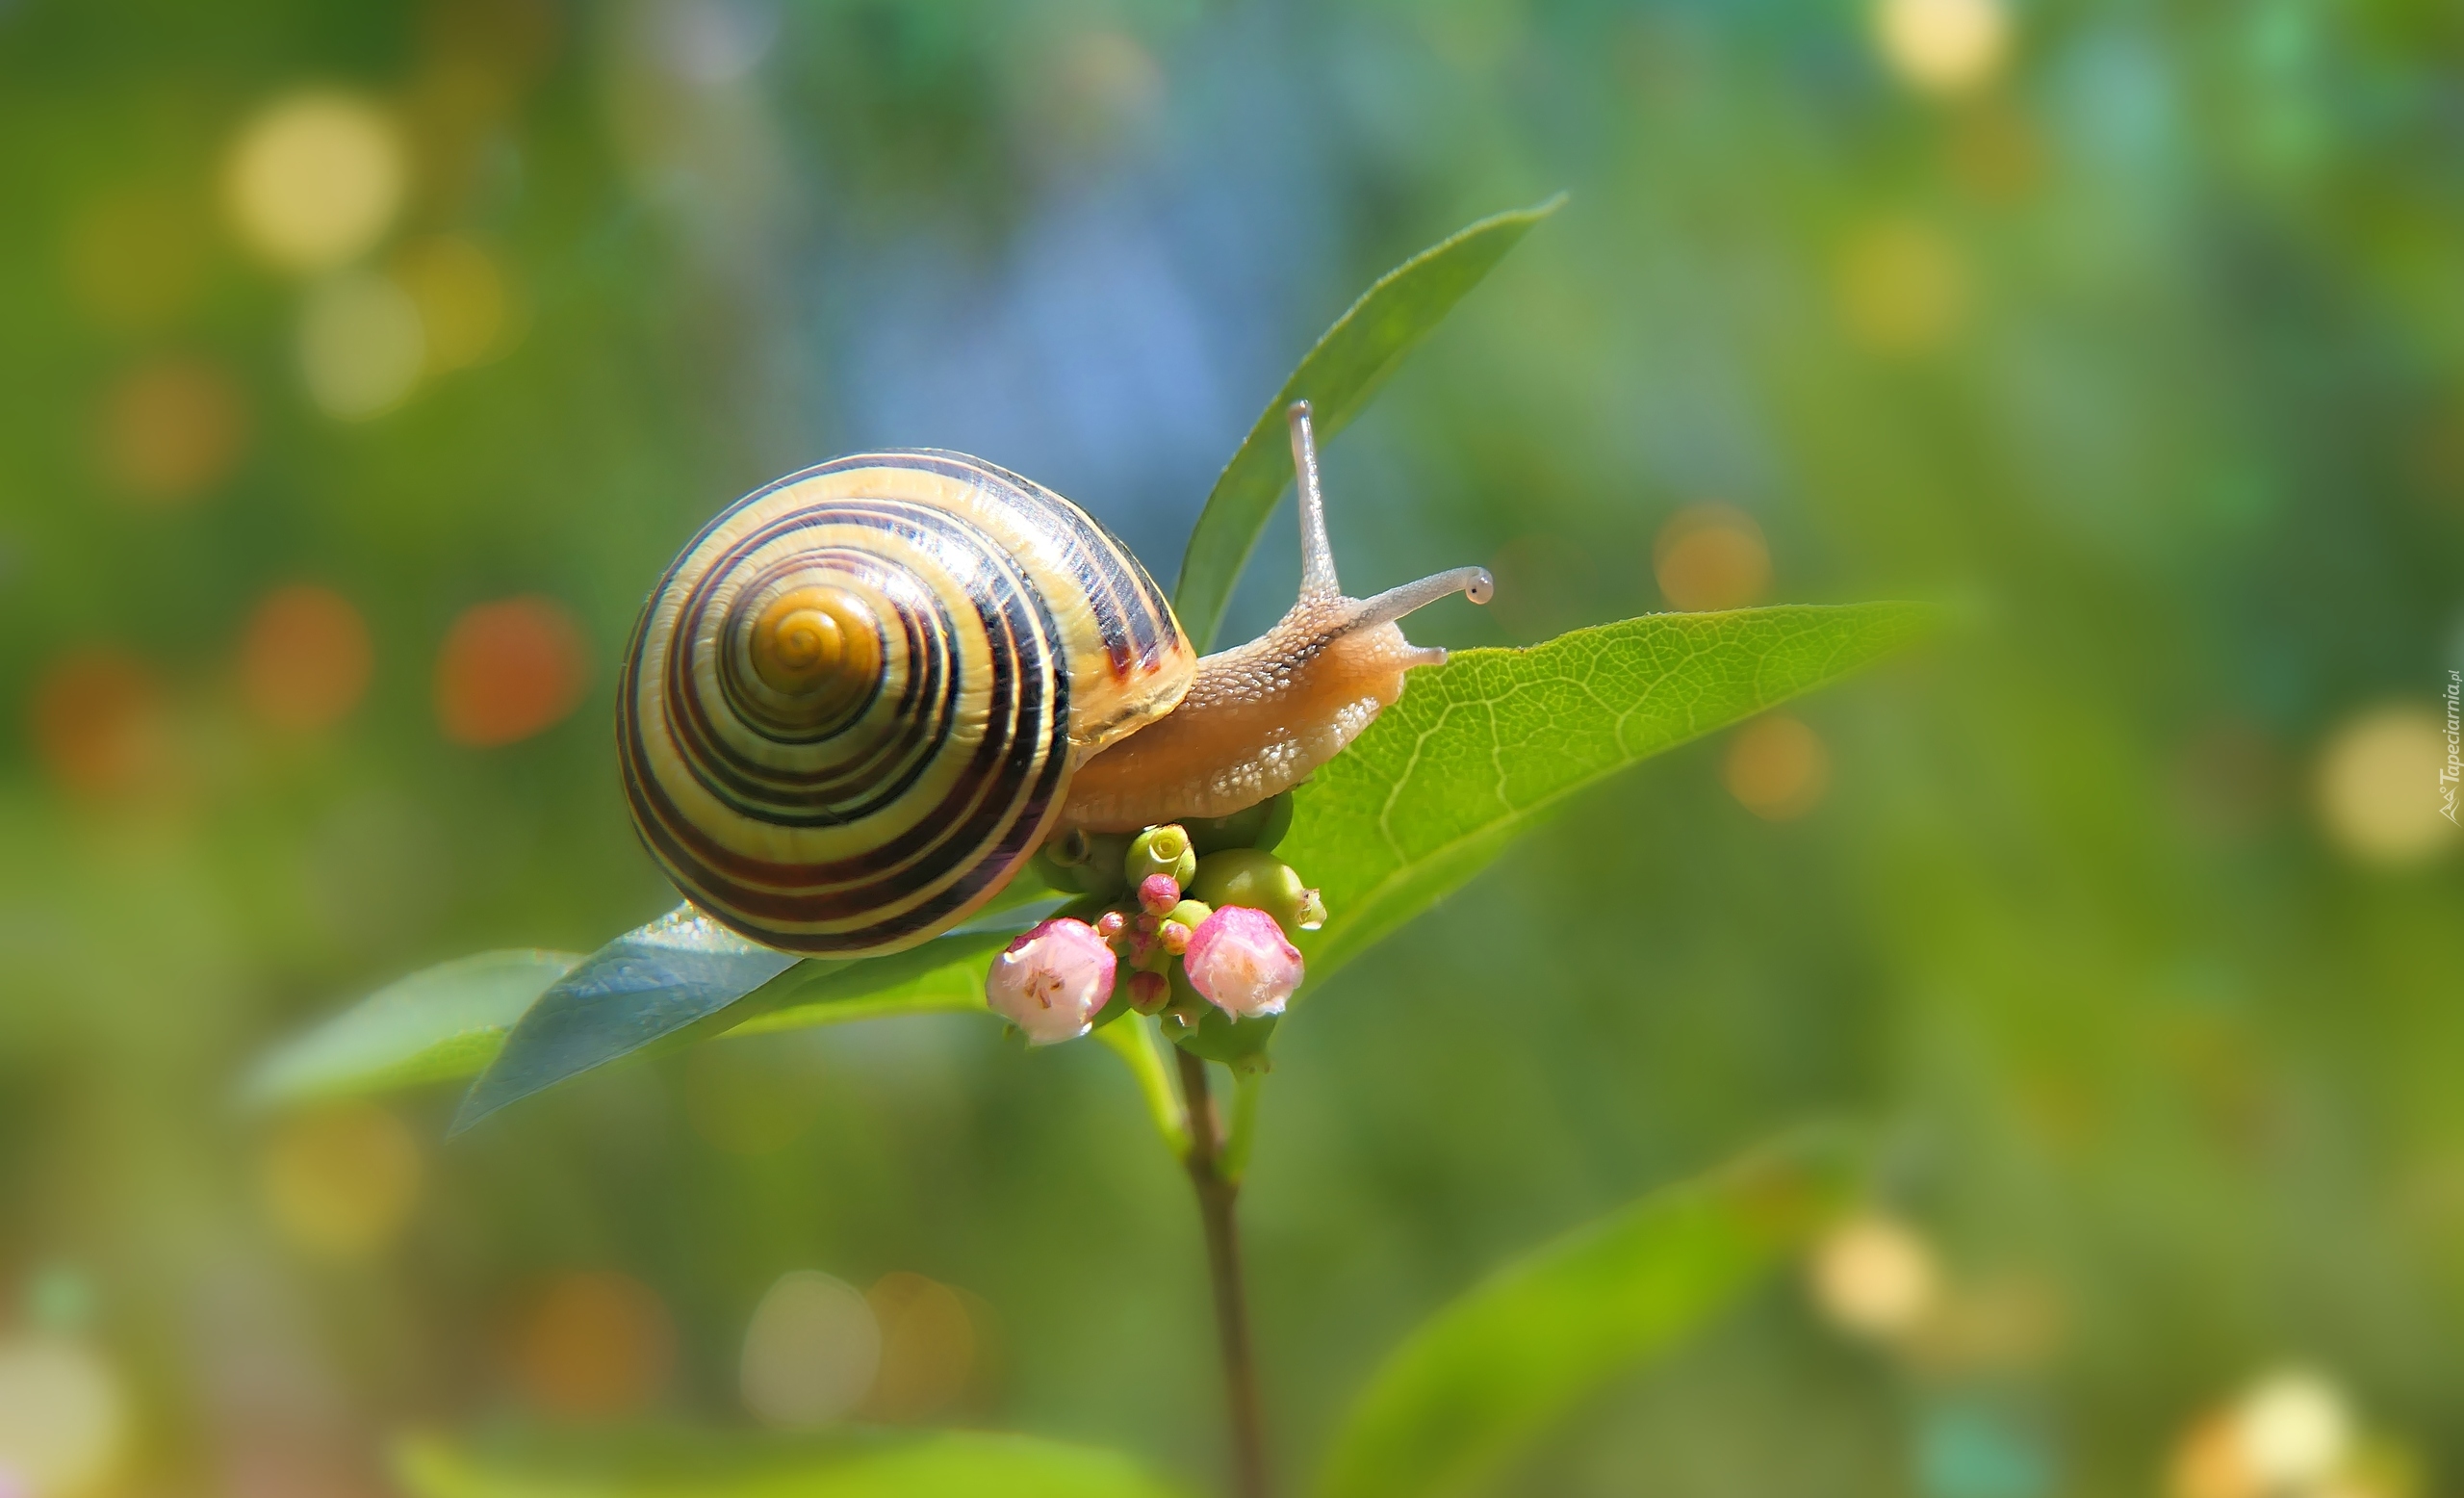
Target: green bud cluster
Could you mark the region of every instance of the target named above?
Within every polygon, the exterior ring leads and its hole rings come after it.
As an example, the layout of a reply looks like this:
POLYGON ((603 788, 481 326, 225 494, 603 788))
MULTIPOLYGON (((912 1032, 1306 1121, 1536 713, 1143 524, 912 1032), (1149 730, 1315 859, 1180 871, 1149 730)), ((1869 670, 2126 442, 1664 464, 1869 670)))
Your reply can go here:
POLYGON ((1113 947, 1124 975, 1097 1025, 1131 1012, 1158 1017, 1166 1037, 1196 1054, 1239 1067, 1264 1067, 1266 1042, 1278 1020, 1270 1013, 1241 1019, 1211 1002, 1194 986, 1182 960, 1197 931, 1218 909, 1234 905, 1265 912, 1286 935, 1319 929, 1327 915, 1318 891, 1305 887, 1298 872, 1271 853, 1292 824, 1292 799, 1288 792, 1231 815, 1147 827, 1133 836, 1069 830, 1046 841, 1034 856, 1038 873, 1052 886, 1079 895, 1064 912, 1093 926, 1113 947))

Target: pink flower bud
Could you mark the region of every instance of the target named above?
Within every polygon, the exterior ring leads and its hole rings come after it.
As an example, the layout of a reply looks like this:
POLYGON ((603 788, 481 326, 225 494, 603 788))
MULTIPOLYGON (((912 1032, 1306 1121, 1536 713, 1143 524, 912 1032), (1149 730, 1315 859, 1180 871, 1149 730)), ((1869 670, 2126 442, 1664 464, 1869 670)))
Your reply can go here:
POLYGON ((1236 1019, 1280 1014, 1304 976, 1303 959, 1270 914, 1253 908, 1228 905, 1217 908, 1193 933, 1184 961, 1188 977, 1199 994, 1236 1019))
POLYGON ((1020 1028, 1032 1045, 1047 1045, 1083 1036, 1113 994, 1116 957, 1093 927, 1072 917, 1048 918, 1021 935, 990 964, 986 980, 987 1004, 1020 1028))
POLYGON ((1126 917, 1120 911, 1111 910, 1103 913, 1096 923, 1097 932, 1109 941, 1119 937, 1126 926, 1126 917))
POLYGON ((1159 917, 1168 913, 1181 899, 1181 887, 1169 874, 1156 873, 1142 879, 1138 890, 1139 904, 1147 914, 1159 917))
POLYGON ((1165 951, 1176 956, 1185 953, 1193 933, 1193 928, 1176 920, 1165 920, 1159 929, 1159 940, 1165 951))
POLYGON ((1169 996, 1169 982, 1164 973, 1141 970, 1132 974, 1129 981, 1131 1005, 1141 1014, 1152 1014, 1161 1010, 1169 996))

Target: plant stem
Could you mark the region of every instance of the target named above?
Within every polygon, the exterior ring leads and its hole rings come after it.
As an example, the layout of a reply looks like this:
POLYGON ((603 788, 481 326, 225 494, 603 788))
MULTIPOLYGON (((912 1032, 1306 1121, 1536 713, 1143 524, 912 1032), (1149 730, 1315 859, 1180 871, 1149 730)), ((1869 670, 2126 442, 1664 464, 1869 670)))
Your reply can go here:
POLYGON ((1185 1159, 1198 1201, 1214 1290, 1219 1342, 1230 1419, 1235 1492, 1238 1498, 1265 1498, 1270 1490, 1235 1211, 1239 1181, 1224 1169, 1223 1134, 1209 1089, 1204 1061, 1175 1046, 1189 1120, 1189 1147, 1185 1159))

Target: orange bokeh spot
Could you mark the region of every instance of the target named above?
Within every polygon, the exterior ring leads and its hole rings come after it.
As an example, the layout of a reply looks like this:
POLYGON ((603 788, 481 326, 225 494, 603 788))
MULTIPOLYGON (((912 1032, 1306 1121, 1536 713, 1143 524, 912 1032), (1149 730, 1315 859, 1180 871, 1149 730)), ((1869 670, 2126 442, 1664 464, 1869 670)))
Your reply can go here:
POLYGON ((664 1304, 650 1287, 618 1272, 569 1273, 548 1285, 522 1328, 516 1351, 517 1369, 526 1392, 544 1411, 570 1418, 612 1418, 639 1412, 657 1397, 667 1379, 674 1356, 674 1330, 664 1304))
POLYGON ((168 760, 167 710, 158 683, 141 664, 119 653, 102 648, 77 652, 59 662, 38 685, 33 704, 33 731, 39 754, 54 776, 74 792, 110 797, 133 791, 159 778, 168 760))
POLYGON ((258 603, 242 642, 240 669, 243 693, 252 710, 277 728, 302 732, 327 728, 346 716, 364 696, 372 674, 372 655, 368 629, 357 608, 334 590, 312 584, 295 584, 276 588, 258 603))
POLYGON ((2169 1461, 2166 1477, 2166 1491, 2169 1498, 2262 1498, 2264 1486, 2248 1467, 2231 1419, 2221 1414, 2207 1418, 2192 1428, 2178 1442, 2169 1461))
POLYGON ((99 455, 104 472, 115 485, 138 500, 159 506, 193 500, 228 476, 243 452, 247 432, 246 402, 234 377, 213 362, 185 356, 164 356, 147 361, 127 373, 105 396, 99 426, 99 455))
POLYGON ((880 1366, 861 1412, 869 1419, 890 1422, 916 1422, 945 1410, 968 1390, 977 1365, 977 1336, 973 1319, 960 1294, 948 1286, 914 1273, 895 1272, 880 1278, 865 1295, 882 1333, 880 1366))
POLYGON ((436 678, 436 704, 443 731, 453 741, 480 748, 507 744, 534 736, 567 717, 580 702, 588 677, 588 659, 581 629, 567 608, 547 597, 526 596, 470 607, 454 622, 441 650, 436 678))
POLYGON ((1759 527, 1746 512, 1727 504, 1702 504, 1681 510, 1660 529, 1654 545, 1654 570, 1664 596, 1673 607, 1686 611, 1731 609, 1753 604, 1762 596, 1770 578, 1769 553, 1759 527))
POLYGON ((1722 765, 1722 780, 1738 801, 1755 814, 1772 821, 1799 817, 1819 803, 1829 784, 1828 757, 1820 738, 1799 719, 1768 713, 1743 726, 1731 739, 1722 765))

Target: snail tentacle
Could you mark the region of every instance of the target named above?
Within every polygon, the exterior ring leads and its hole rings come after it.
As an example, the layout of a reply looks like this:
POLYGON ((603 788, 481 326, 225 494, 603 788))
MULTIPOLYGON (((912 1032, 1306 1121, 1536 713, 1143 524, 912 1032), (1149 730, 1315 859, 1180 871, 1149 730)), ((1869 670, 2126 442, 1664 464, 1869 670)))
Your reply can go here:
POLYGON ((1287 408, 1296 475, 1302 551, 1301 597, 1341 598, 1341 590, 1327 530, 1310 402, 1300 399, 1287 408))
POLYGON ((1475 605, 1485 605, 1494 594, 1494 582, 1486 568, 1466 565, 1395 587, 1359 603, 1352 628, 1363 628, 1397 621, 1425 606, 1459 592, 1475 605))

